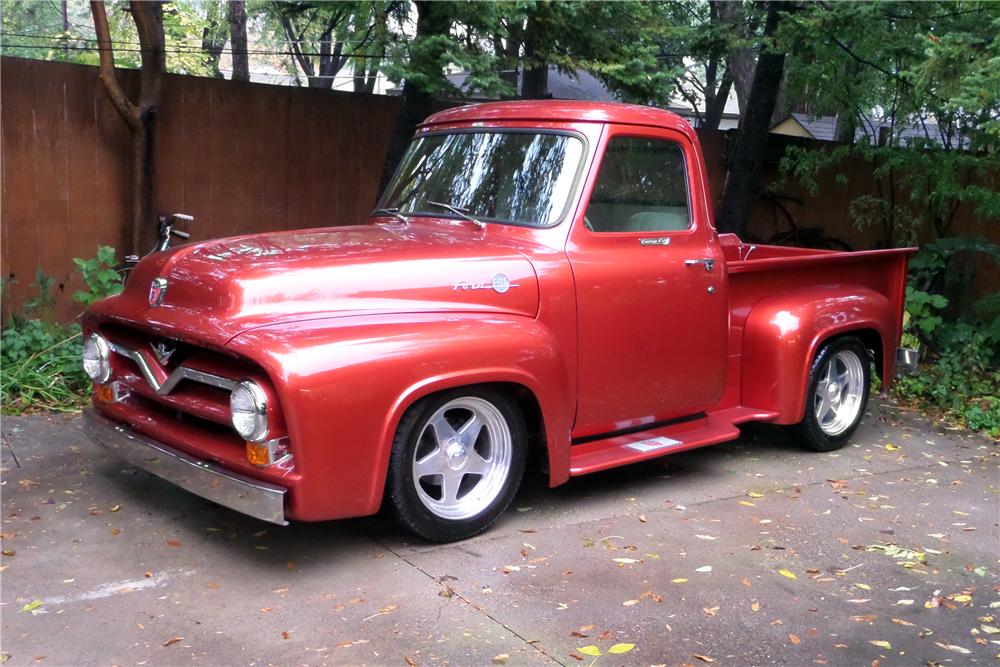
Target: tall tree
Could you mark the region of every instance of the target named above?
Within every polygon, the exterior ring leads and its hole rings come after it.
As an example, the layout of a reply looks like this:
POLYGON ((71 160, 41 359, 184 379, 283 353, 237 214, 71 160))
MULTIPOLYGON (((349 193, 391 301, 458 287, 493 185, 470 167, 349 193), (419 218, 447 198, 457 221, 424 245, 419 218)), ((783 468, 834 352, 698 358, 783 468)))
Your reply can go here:
POLYGON ((247 50, 247 14, 244 0, 228 0, 228 22, 229 26, 233 68, 232 75, 232 81, 250 81, 249 60, 247 50))
POLYGON ((215 78, 224 78, 219 66, 221 55, 228 37, 228 21, 223 17, 218 3, 210 3, 206 9, 205 21, 202 29, 201 48, 206 58, 206 64, 211 75, 215 78))
POLYGON ((390 140, 379 188, 380 194, 394 173, 418 124, 434 111, 435 93, 452 88, 444 76, 444 68, 448 63, 447 55, 451 42, 450 33, 453 22, 453 7, 450 3, 425 0, 414 0, 417 16, 415 35, 409 46, 409 57, 404 69, 400 70, 403 80, 401 102, 390 140))
POLYGON ((155 233, 155 223, 153 185, 154 155, 154 132, 162 88, 162 80, 166 62, 164 46, 163 8, 160 3, 131 1, 128 7, 136 26, 141 50, 141 68, 139 96, 135 103, 126 96, 116 74, 112 41, 104 1, 91 0, 91 7, 100 55, 100 78, 108 97, 129 128, 130 136, 130 182, 129 251, 134 254, 143 254, 151 248, 155 233))
MULTIPOLYGON (((772 117, 783 76, 785 52, 764 45, 759 56, 745 109, 743 113, 717 216, 717 226, 720 231, 739 233, 745 232, 749 219, 752 203, 757 193, 759 172, 762 164, 772 117)), ((776 0, 771 0, 768 4, 764 36, 765 42, 774 35, 784 11, 791 10, 793 5, 784 6, 776 0)))

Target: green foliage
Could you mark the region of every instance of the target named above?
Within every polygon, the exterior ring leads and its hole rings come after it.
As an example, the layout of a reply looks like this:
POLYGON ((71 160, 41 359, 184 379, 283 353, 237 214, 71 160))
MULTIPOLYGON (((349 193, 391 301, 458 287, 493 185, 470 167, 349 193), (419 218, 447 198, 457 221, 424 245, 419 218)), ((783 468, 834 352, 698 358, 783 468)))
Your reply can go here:
POLYGON ((857 143, 823 151, 789 150, 782 163, 782 172, 799 180, 815 195, 819 175, 833 175, 846 158, 855 157, 873 166, 872 190, 855 201, 850 210, 856 226, 881 228, 883 248, 913 243, 918 235, 947 236, 960 206, 966 204, 982 219, 1000 218, 1000 190, 993 186, 1000 168, 1000 4, 961 1, 957 2, 900 2, 808 3, 782 23, 777 41, 788 50, 788 96, 818 115, 837 115, 839 125, 848 131, 840 138, 857 143))
MULTIPOLYGON (((53 304, 52 289, 55 281, 39 269, 33 286, 38 294, 26 302, 23 315, 11 317, 0 335, 0 402, 5 413, 17 413, 30 410, 46 409, 63 411, 78 409, 89 386, 89 382, 81 367, 82 342, 80 325, 76 323, 64 326, 49 321, 49 310, 53 304)), ((115 249, 102 245, 95 258, 73 260, 88 289, 73 294, 74 301, 87 305, 121 291, 120 275, 112 268, 115 264, 115 249)))
POLYGON ((122 289, 121 276, 116 269, 115 248, 108 246, 99 246, 96 257, 88 259, 77 258, 73 260, 82 276, 84 281, 87 286, 87 290, 76 291, 73 295, 73 300, 88 306, 103 298, 120 293, 122 289))
POLYGON ((979 238, 945 238, 925 247, 911 262, 911 283, 908 287, 904 322, 903 345, 920 349, 922 360, 916 375, 898 377, 895 392, 901 397, 945 413, 970 428, 984 431, 995 437, 1000 435, 1000 294, 982 300, 967 314, 959 315, 949 310, 950 300, 936 290, 945 289, 958 273, 950 268, 952 261, 963 253, 991 257, 1000 264, 1000 248, 979 238))

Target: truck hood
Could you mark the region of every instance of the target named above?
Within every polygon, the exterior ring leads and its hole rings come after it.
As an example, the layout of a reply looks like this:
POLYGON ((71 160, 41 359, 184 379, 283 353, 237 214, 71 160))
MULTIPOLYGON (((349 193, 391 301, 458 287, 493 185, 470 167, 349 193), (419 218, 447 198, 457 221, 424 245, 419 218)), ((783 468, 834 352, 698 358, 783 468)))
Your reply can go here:
POLYGON ((162 334, 183 339, 199 339, 220 346, 238 334, 255 327, 293 321, 376 313, 453 312, 511 313, 534 317, 539 300, 536 274, 530 261, 514 246, 455 225, 401 224, 314 229, 236 237, 188 245, 145 258, 133 271, 122 294, 96 306, 93 315, 149 328, 162 334), (159 278, 167 281, 161 305, 153 305, 152 282, 159 278))

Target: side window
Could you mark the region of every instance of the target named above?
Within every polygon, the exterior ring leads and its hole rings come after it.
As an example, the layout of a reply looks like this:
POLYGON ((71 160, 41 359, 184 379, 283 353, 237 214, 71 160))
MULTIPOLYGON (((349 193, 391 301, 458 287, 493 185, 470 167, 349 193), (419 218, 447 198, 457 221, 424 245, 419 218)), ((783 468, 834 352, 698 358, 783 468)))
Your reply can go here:
POLYGON ((688 229, 691 225, 683 151, 677 143, 660 139, 633 137, 613 137, 607 145, 596 183, 586 210, 585 223, 592 232, 623 232, 674 231, 688 229))

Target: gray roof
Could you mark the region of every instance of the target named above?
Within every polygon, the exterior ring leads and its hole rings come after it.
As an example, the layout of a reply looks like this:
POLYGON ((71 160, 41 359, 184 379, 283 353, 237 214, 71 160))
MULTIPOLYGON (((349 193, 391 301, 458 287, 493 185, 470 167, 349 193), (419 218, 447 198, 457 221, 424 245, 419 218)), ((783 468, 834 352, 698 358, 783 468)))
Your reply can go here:
POLYGON ((832 141, 836 138, 837 116, 829 116, 811 117, 806 114, 798 113, 793 113, 789 115, 796 120, 814 139, 826 141, 832 141))
MULTIPOLYGON (((621 101, 619 97, 605 86, 599 79, 588 72, 580 70, 572 74, 566 74, 554 66, 549 66, 548 77, 548 89, 550 96, 554 99, 595 101, 604 102, 614 102, 621 101)), ((479 91, 466 86, 467 73, 447 75, 448 80, 470 98, 488 98, 479 91)), ((519 81, 522 73, 518 71, 519 81)))

